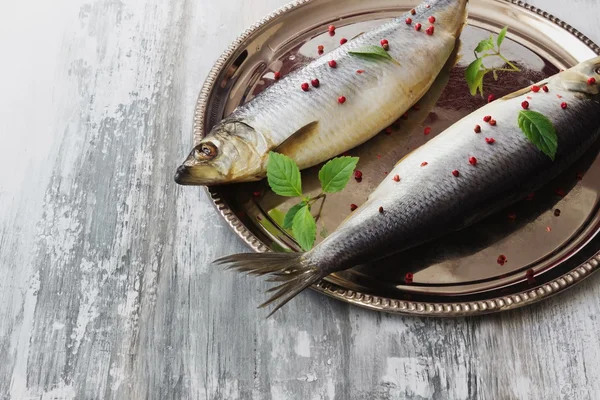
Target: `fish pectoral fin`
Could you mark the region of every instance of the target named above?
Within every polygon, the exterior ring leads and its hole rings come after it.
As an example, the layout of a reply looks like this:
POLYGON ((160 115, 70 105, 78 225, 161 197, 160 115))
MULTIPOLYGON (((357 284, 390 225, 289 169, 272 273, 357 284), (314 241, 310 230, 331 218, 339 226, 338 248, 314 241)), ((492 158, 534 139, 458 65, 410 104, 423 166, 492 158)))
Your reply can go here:
POLYGON ((498 200, 490 205, 489 203, 485 208, 480 210, 476 209, 468 216, 464 220, 461 225, 457 230, 460 230, 471 226, 478 222, 479 222, 488 217, 499 212, 522 199, 527 195, 520 192, 516 192, 506 196, 500 196, 498 200))
POLYGON ((313 121, 297 130, 297 131, 290 136, 276 148, 273 151, 293 158, 293 155, 296 154, 299 149, 303 149, 309 142, 319 135, 319 121, 313 121))

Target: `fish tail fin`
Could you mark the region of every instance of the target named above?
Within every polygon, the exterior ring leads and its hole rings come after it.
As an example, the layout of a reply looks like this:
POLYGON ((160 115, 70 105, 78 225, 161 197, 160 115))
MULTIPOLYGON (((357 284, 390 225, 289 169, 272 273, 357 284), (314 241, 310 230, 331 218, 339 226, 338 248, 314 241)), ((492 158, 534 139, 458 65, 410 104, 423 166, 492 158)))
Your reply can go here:
POLYGON ((325 276, 321 270, 307 261, 304 253, 245 253, 225 257, 215 261, 214 264, 225 266, 226 269, 232 269, 252 275, 260 276, 269 275, 272 277, 266 281, 278 283, 278 285, 268 290, 268 293, 273 293, 269 299, 258 307, 265 307, 276 302, 279 302, 268 316, 268 318, 302 291, 321 280, 325 276))

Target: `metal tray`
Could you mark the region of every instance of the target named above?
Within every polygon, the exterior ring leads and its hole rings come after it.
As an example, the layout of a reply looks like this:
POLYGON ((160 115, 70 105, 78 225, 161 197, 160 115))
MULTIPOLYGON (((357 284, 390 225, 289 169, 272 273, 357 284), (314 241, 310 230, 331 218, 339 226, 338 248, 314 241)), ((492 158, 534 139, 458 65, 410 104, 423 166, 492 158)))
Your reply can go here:
MULTIPOLYGON (((596 147, 570 170, 533 197, 460 233, 394 256, 375 265, 352 269, 328 277, 313 288, 333 297, 360 306, 381 311, 416 315, 451 316, 488 313, 515 308, 549 297, 584 279, 597 269, 600 259, 600 173, 600 158, 596 147), (414 283, 407 285, 404 278, 408 272, 414 273, 414 283), (497 262, 500 254, 506 255, 508 262, 502 266, 497 262)), ((508 25, 510 29, 502 51, 522 67, 524 73, 501 75, 499 81, 486 81, 486 90, 499 97, 600 53, 599 47, 572 27, 539 9, 515 0, 471 0, 469 24, 463 32, 455 63, 450 63, 429 92, 391 134, 383 133, 349 153, 361 157, 358 168, 365 174, 361 183, 352 181, 344 191, 327 199, 322 220, 330 233, 350 212, 350 203, 361 204, 400 158, 462 117, 485 104, 486 99, 470 96, 463 78, 465 68, 473 59, 472 50, 478 41, 508 25), (432 128, 432 134, 424 136, 424 126, 432 128)), ((415 5, 415 0, 300 0, 281 8, 257 23, 239 37, 217 61, 200 94, 195 113, 194 137, 197 142, 218 121, 273 82, 273 70, 285 74, 317 57, 317 45, 323 44, 327 51, 339 45, 340 37, 350 38, 374 25, 405 12, 415 5), (326 28, 331 22, 338 27, 335 36, 330 36, 326 28)), ((239 237, 257 252, 298 250, 295 240, 277 224, 277 213, 286 211, 292 205, 289 200, 273 195, 264 181, 207 189, 217 209, 239 237)), ((303 171, 303 188, 318 190, 317 167, 303 171)))

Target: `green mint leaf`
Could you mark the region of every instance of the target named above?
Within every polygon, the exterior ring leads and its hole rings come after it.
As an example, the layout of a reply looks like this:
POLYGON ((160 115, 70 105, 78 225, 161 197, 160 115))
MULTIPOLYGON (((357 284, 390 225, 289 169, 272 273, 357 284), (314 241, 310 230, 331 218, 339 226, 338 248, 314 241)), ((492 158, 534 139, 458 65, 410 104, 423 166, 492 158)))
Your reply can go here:
POLYGON ((490 39, 482 40, 478 45, 474 51, 477 53, 482 53, 486 51, 494 49, 495 45, 493 40, 491 37, 490 39))
POLYGON ((520 128, 531 142, 540 150, 554 161, 558 145, 558 137, 554 125, 547 117, 540 113, 535 111, 521 110, 518 116, 518 124, 520 128))
POLYGON ((332 159, 323 166, 319 172, 319 180, 320 180, 323 192, 328 193, 335 193, 343 190, 348 183, 359 160, 359 157, 349 157, 345 156, 332 159))
POLYGON ((287 156, 273 152, 270 152, 267 168, 267 176, 269 185, 275 193, 282 196, 291 197, 302 196, 302 192, 301 177, 299 169, 295 162, 287 156))
POLYGON ((284 220, 284 215, 282 211, 277 208, 274 208, 268 212, 268 214, 275 223, 280 226, 283 226, 284 220))
POLYGON ((356 49, 350 50, 348 53, 352 55, 370 59, 377 59, 381 60, 383 59, 391 61, 399 65, 399 63, 390 56, 390 55, 383 47, 374 45, 367 45, 356 49))
POLYGON ((312 248, 316 239, 316 231, 317 229, 315 220, 310 211, 309 205, 304 205, 296 214, 293 219, 292 230, 295 238, 303 250, 308 251, 312 248))
POLYGON ((484 72, 481 68, 483 64, 483 59, 478 58, 469 65, 465 72, 465 78, 470 89, 471 95, 475 96, 480 88, 482 89, 484 72))
POLYGON ((508 30, 508 26, 505 26, 500 32, 498 35, 497 39, 497 43, 498 49, 499 49, 503 42, 506 36, 508 30))
POLYGON ((283 224, 282 225, 284 229, 292 229, 293 226, 293 222, 294 218, 300 209, 301 209, 306 205, 305 201, 300 203, 294 206, 288 211, 283 220, 283 224))

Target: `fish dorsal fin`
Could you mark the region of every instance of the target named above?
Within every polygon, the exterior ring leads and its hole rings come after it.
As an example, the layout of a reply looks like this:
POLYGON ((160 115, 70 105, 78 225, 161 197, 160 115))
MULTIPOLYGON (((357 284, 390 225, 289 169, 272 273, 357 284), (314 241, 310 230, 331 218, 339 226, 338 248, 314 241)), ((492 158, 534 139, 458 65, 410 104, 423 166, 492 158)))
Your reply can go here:
POLYGON ((318 135, 319 131, 319 121, 313 121, 302 127, 295 132, 291 135, 273 151, 282 154, 286 155, 293 158, 293 155, 296 154, 298 149, 302 149, 312 140, 315 135, 318 135))
POLYGON ((401 158, 394 166, 395 167, 397 166, 408 157, 415 152, 418 148, 415 148, 401 158))

